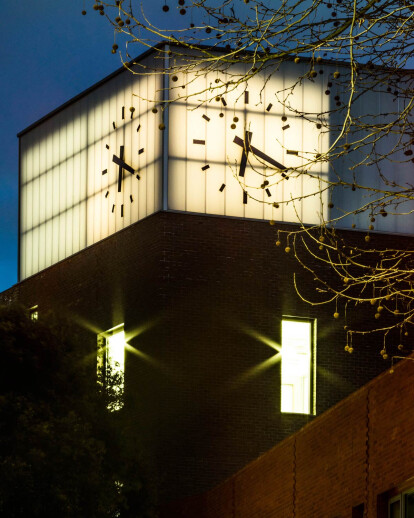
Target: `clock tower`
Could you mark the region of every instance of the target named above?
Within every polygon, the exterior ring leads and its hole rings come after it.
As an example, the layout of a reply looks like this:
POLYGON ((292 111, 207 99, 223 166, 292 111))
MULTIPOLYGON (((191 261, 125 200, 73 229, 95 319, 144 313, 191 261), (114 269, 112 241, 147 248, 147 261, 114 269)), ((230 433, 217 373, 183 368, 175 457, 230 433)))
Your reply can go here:
MULTIPOLYGON (((297 230, 299 223, 315 225, 328 218, 329 204, 329 179, 333 172, 327 159, 333 136, 328 132, 329 102, 324 83, 338 66, 324 63, 324 74, 297 84, 293 92, 289 86, 308 66, 287 61, 275 71, 253 75, 246 83, 236 79, 246 72, 244 64, 205 72, 189 67, 185 73, 165 45, 158 46, 84 92, 20 133, 20 258, 19 283, 0 296, 2 302, 14 301, 36 310, 39 318, 57 307, 85 336, 85 354, 117 361, 123 380, 116 412, 126 412, 136 437, 151 460, 163 501, 202 492, 228 477, 386 368, 377 350, 378 343, 369 335, 352 356, 344 351, 344 320, 333 318, 330 306, 310 306, 298 298, 293 283, 294 276, 308 294, 314 292, 313 279, 301 271, 294 257, 275 248, 276 228, 297 230)), ((387 232, 391 217, 380 223, 387 232)), ((392 246, 393 235, 381 237, 392 246)), ((349 233, 351 239, 360 239, 359 232, 349 233)), ((385 106, 387 99, 374 92, 385 106)))

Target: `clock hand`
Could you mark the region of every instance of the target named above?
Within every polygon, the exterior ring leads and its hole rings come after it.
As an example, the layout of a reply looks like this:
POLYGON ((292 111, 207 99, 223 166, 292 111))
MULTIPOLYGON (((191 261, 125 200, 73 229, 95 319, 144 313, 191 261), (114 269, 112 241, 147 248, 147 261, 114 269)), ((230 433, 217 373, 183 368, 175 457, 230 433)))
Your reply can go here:
MULTIPOLYGON (((248 142, 249 149, 246 151, 253 151, 254 155, 262 159, 282 171, 286 171, 287 169, 286 167, 277 161, 267 155, 255 147, 250 144, 252 134, 250 133, 250 138, 248 142)), ((233 142, 242 147, 243 151, 242 158, 239 175, 244 177, 245 164, 243 170, 242 169, 243 158, 247 161, 247 155, 245 149, 246 147, 244 141, 237 136, 236 135, 233 142), (240 173, 243 172, 243 174, 240 173)), ((288 179, 287 174, 281 173, 284 178, 288 179)), ((249 133, 249 132, 246 132, 246 136, 249 133)))
POLYGON ((245 131, 245 138, 244 142, 239 139, 241 141, 243 149, 242 155, 239 172, 239 176, 244 177, 247 161, 248 154, 251 148, 251 142, 252 134, 251 132, 245 131))
POLYGON ((132 174, 135 174, 135 170, 130 166, 123 160, 119 158, 115 155, 113 155, 113 162, 120 166, 122 168, 126 170, 132 174))
MULTIPOLYGON (((119 165, 118 180, 118 192, 121 192, 123 175, 123 169, 122 164, 117 164, 119 165)), ((124 162, 123 161, 124 157, 124 146, 120 146, 120 161, 124 162)))

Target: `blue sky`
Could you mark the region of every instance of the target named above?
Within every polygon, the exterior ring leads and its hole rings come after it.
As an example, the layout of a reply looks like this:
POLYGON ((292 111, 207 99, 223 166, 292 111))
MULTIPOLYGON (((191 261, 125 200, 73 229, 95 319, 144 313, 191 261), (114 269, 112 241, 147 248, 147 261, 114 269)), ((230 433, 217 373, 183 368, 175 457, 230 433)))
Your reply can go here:
MULTIPOLYGON (((18 201, 18 141, 16 134, 57 107, 115 70, 120 66, 119 56, 112 54, 113 32, 107 21, 93 10, 91 0, 52 1, 48 0, 20 0, 16 2, 2 2, 0 13, 3 22, 0 37, 1 58, 0 103, 0 183, 0 292, 17 283, 18 201), (86 2, 87 16, 82 16, 81 12, 86 2)), ((155 21, 166 19, 162 10, 163 0, 148 3, 148 15, 155 21)), ((169 1, 171 9, 167 19, 174 23, 176 2, 169 1)), ((144 50, 137 47, 135 55, 144 50)))

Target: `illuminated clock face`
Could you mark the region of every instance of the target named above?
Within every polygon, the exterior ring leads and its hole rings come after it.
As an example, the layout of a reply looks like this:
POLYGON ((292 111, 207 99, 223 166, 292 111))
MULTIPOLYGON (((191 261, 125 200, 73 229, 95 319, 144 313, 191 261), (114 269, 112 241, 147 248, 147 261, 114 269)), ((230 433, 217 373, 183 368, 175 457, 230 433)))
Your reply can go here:
MULTIPOLYGON (((308 223, 319 221, 323 207, 319 196, 321 175, 327 175, 327 164, 321 164, 317 159, 318 155, 327 151, 326 124, 320 86, 310 82, 299 88, 292 94, 283 90, 283 79, 273 77, 266 82, 263 78, 254 78, 246 84, 215 96, 207 89, 203 103, 198 102, 197 93, 194 98, 188 96, 188 108, 185 115, 179 104, 170 108, 170 124, 187 119, 187 138, 184 146, 182 135, 170 135, 169 143, 170 155, 169 187, 170 191, 169 201, 172 208, 191 211, 259 219, 273 219, 281 221, 300 221, 308 223), (305 118, 300 114, 305 112, 312 114, 305 118)), ((194 81, 187 89, 186 94, 192 93, 189 89, 202 91, 203 85, 194 81)), ((223 74, 223 82, 228 78, 223 74)))
MULTIPOLYGON (((158 74, 132 74, 128 70, 116 73, 69 103, 25 133, 21 138, 21 175, 22 179, 21 204, 21 237, 22 255, 20 276, 25 278, 139 221, 160 210, 162 206, 162 145, 163 141, 161 100, 162 76, 158 74)), ((136 68, 140 70, 142 65, 154 69, 154 57, 148 56, 136 68)))
MULTIPOLYGON (((235 145, 229 149, 226 159, 230 165, 234 164, 234 170, 242 187, 243 204, 247 204, 249 196, 247 190, 249 185, 244 182, 246 171, 250 171, 250 181, 252 181, 252 173, 256 174, 258 178, 250 187, 257 190, 257 180, 261 181, 260 188, 264 190, 268 198, 273 198, 269 185, 278 185, 282 179, 287 180, 300 174, 303 164, 311 168, 319 151, 319 136, 323 126, 321 120, 313 121, 314 128, 307 128, 309 133, 313 133, 309 148, 303 150, 302 146, 307 144, 298 135, 295 118, 284 115, 276 116, 272 114, 273 104, 269 102, 262 117, 266 117, 266 121, 260 120, 253 114, 249 114, 247 109, 242 111, 236 107, 228 109, 234 114, 226 117, 223 111, 229 108, 223 95, 214 99, 222 105, 218 114, 219 120, 226 118, 232 120, 225 132, 233 137, 231 142, 235 145), (271 150, 272 156, 265 151, 266 144, 265 131, 270 131, 274 138, 274 143, 271 150), (293 131, 289 132, 293 125, 293 131), (265 127, 269 125, 269 130, 265 127)), ((206 140, 194 138, 192 143, 196 146, 206 146, 206 140)), ((244 104, 248 105, 252 96, 249 91, 244 90, 244 104)), ((206 164, 201 167, 201 171, 208 171, 211 167, 206 154, 206 164)), ((211 123, 211 118, 202 113, 201 118, 207 123, 211 123)), ((223 182, 219 187, 220 192, 224 191, 226 186, 223 182)), ((253 194, 253 199, 259 198, 253 194)))
MULTIPOLYGON (((140 145, 141 123, 134 121, 134 116, 135 108, 131 106, 129 110, 130 140, 130 146, 126 146, 122 143, 118 147, 112 146, 107 142, 105 145, 106 151, 103 162, 106 166, 102 171, 102 176, 108 179, 104 196, 107 200, 110 213, 114 214, 118 213, 120 217, 124 218, 125 205, 134 203, 133 188, 130 183, 141 180, 141 170, 144 166, 144 162, 142 158, 146 149, 140 145), (137 156, 133 156, 135 149, 138 149, 137 156)), ((126 112, 125 107, 122 107, 121 114, 121 121, 125 123, 126 117, 126 112)), ((114 131, 122 130, 122 125, 119 129, 116 121, 112 121, 112 127, 114 131)))

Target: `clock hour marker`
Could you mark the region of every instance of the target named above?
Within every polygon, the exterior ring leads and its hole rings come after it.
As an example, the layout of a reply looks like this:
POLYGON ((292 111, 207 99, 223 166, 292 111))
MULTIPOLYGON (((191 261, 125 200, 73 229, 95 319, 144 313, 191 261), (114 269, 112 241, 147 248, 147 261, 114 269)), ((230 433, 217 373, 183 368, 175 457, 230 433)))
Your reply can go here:
POLYGON ((244 93, 244 102, 245 104, 249 104, 249 93, 250 92, 246 91, 244 93))
POLYGON ((113 204, 112 207, 112 211, 111 212, 113 213, 115 208, 115 204, 113 204))
POLYGON ((247 192, 245 191, 243 191, 243 204, 247 204, 248 200, 247 192))
POLYGON ((267 187, 265 190, 266 194, 267 192, 268 197, 271 197, 271 193, 269 189, 267 187))
POLYGON ((285 152, 289 155, 294 155, 298 156, 298 151, 292 150, 288 150, 285 152))
POLYGON ((203 119, 205 119, 208 123, 210 120, 210 118, 206 115, 204 114, 202 115, 203 119))
POLYGON ((220 192, 224 192, 223 191, 226 185, 223 183, 219 189, 220 192))
POLYGON ((221 96, 221 101, 223 105, 223 106, 227 106, 226 100, 222 97, 221 96))
POLYGON ((103 175, 107 174, 108 170, 107 172, 107 169, 106 169, 102 171, 102 175, 103 175))
POLYGON ((124 215, 124 206, 122 203, 121 208, 121 217, 125 216, 124 215))
POLYGON ((201 168, 202 170, 203 171, 204 171, 210 168, 210 165, 206 165, 201 168))
POLYGON ((195 139, 193 139, 193 142, 194 144, 205 145, 205 140, 195 139))
POLYGON ((290 128, 290 125, 288 124, 284 126, 283 125, 282 130, 286 130, 286 129, 290 128))
POLYGON ((109 149, 109 145, 107 143, 106 145, 106 149, 109 149))
POLYGON ((266 109, 267 113, 268 112, 270 111, 272 107, 272 103, 269 103, 269 104, 266 109))
POLYGON ((136 131, 139 132, 139 131, 141 127, 141 125, 139 124, 136 131))
POLYGON ((105 198, 107 198, 109 194, 109 192, 108 190, 105 194, 105 198))
POLYGON ((136 173, 136 177, 139 181, 140 180, 140 176, 137 174, 136 173))
POLYGON ((139 149, 138 154, 139 155, 143 153, 144 152, 144 148, 140 148, 142 149, 139 149))
POLYGON ((123 105, 122 110, 122 118, 124 121, 125 117, 125 108, 123 105))
POLYGON ((116 125, 114 121, 113 120, 112 126, 113 124, 113 129, 116 129, 116 125))
POLYGON ((130 195, 130 200, 132 204, 133 201, 133 197, 134 196, 130 195))

